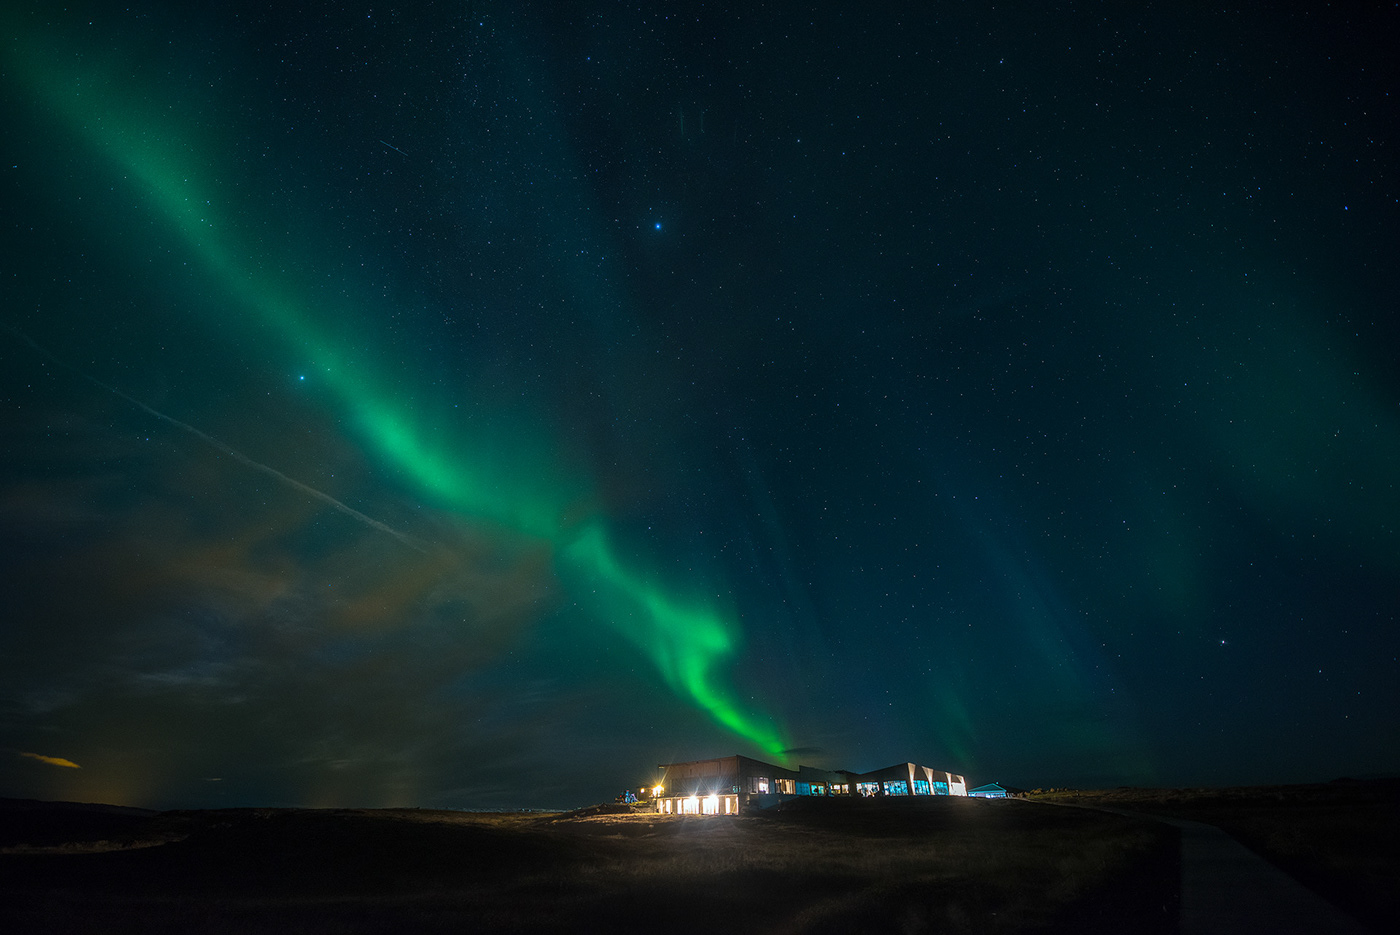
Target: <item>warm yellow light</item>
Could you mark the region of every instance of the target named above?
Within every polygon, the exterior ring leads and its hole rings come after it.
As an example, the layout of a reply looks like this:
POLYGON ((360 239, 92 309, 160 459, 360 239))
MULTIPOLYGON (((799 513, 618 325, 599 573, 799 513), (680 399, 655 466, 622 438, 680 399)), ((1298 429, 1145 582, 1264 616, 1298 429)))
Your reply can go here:
POLYGON ((652 793, 654 797, 659 797, 663 793, 664 789, 662 785, 657 785, 652 788, 652 793))

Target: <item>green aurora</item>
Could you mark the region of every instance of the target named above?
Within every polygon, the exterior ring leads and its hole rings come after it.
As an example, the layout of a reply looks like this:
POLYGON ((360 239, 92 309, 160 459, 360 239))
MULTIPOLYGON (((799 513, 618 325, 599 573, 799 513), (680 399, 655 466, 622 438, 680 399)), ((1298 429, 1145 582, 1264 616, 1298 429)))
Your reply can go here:
MULTIPOLYGON (((30 35, 10 43, 8 53, 16 74, 34 92, 43 109, 58 119, 178 235, 206 272, 248 316, 246 325, 277 336, 288 350, 309 361, 318 382, 328 388, 359 437, 380 459, 433 503, 475 521, 492 524, 496 533, 550 546, 560 578, 575 585, 581 601, 646 656, 673 690, 769 758, 786 762, 789 744, 769 719, 743 708, 721 674, 741 643, 737 622, 697 601, 681 601, 663 585, 629 569, 613 545, 584 474, 564 462, 529 417, 513 412, 507 430, 464 425, 462 420, 424 416, 421 398, 400 368, 391 368, 332 335, 333 325, 354 317, 353 303, 319 309, 296 280, 267 273, 281 265, 238 227, 221 184, 205 167, 217 164, 212 145, 199 145, 178 128, 197 122, 179 119, 180 103, 159 99, 145 83, 121 80, 116 67, 84 66, 86 58, 30 35)), ((363 321, 355 329, 364 345, 363 321)))

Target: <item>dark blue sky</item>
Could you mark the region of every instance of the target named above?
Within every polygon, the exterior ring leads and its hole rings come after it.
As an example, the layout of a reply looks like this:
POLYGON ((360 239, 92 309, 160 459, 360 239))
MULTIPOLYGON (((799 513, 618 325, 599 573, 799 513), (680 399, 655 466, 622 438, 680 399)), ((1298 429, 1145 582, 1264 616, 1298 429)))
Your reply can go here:
POLYGON ((1396 115, 1397 11, 1282 13, 1264 5, 1220 12, 1105 4, 938 7, 889 15, 848 6, 457 4, 172 7, 140 3, 120 9, 43 6, 3 15, 3 209, 0 460, 0 794, 144 804, 575 805, 648 781, 657 762, 733 753, 863 771, 907 759, 1010 785, 1222 784, 1317 780, 1400 770, 1400 549, 1396 115))

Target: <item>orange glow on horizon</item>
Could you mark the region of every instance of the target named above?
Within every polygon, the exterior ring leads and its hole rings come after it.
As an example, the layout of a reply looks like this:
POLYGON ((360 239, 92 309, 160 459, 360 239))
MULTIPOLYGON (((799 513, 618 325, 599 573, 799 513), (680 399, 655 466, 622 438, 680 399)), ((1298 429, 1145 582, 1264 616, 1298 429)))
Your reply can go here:
POLYGON ((19 756, 36 760, 50 765, 67 768, 77 769, 81 769, 80 765, 67 759, 59 757, 52 757, 34 753, 20 751, 19 756))

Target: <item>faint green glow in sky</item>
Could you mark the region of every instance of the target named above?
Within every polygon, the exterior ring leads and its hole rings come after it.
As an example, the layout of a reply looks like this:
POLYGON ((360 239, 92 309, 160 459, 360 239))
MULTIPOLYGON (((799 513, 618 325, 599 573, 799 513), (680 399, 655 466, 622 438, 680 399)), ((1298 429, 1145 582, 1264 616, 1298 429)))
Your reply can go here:
POLYGON ((281 266, 253 237, 242 234, 208 168, 207 150, 180 132, 175 109, 153 102, 135 80, 123 83, 114 71, 82 66, 71 50, 42 47, 35 36, 10 44, 6 55, 44 107, 105 158, 177 233, 231 300, 254 314, 262 328, 278 335, 288 348, 306 358, 374 452, 439 505, 496 524, 504 531, 551 543, 567 578, 593 595, 594 610, 651 660, 671 688, 709 714, 716 722, 780 760, 786 743, 766 720, 744 711, 722 679, 722 667, 738 648, 737 624, 718 613, 684 605, 658 586, 629 571, 613 549, 600 519, 569 521, 588 498, 590 484, 578 471, 561 464, 540 431, 521 416, 510 429, 487 431, 444 419, 436 424, 415 403, 404 374, 355 348, 373 342, 360 332, 354 344, 335 335, 355 330, 356 308, 313 309, 314 303, 298 298, 306 289, 286 275, 263 272, 281 266))

